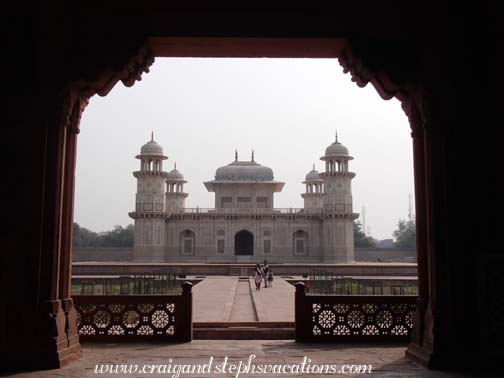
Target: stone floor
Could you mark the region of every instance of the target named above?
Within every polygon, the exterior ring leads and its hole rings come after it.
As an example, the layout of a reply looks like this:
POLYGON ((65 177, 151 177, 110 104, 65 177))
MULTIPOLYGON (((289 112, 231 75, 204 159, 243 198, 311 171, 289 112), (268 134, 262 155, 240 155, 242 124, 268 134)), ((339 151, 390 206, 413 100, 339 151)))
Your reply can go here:
POLYGON ((89 344, 83 345, 83 358, 61 369, 55 370, 26 372, 0 376, 21 378, 102 377, 171 377, 176 375, 167 372, 159 374, 125 374, 95 373, 95 365, 100 364, 137 364, 140 368, 147 364, 208 364, 210 357, 214 358, 212 365, 212 373, 201 374, 181 373, 179 377, 237 377, 237 373, 217 373, 215 369, 225 358, 229 357, 228 365, 233 364, 239 365, 240 361, 246 366, 251 355, 256 356, 252 363, 257 365, 272 364, 300 364, 305 357, 311 360, 307 362, 312 365, 335 364, 338 369, 344 364, 372 365, 372 374, 290 374, 251 374, 241 373, 239 377, 366 377, 416 378, 447 377, 467 377, 483 375, 466 375, 426 370, 404 357, 405 345, 394 344, 390 345, 335 344, 319 343, 315 344, 299 343, 288 340, 269 341, 263 340, 246 341, 228 340, 197 340, 190 343, 178 344, 89 344))

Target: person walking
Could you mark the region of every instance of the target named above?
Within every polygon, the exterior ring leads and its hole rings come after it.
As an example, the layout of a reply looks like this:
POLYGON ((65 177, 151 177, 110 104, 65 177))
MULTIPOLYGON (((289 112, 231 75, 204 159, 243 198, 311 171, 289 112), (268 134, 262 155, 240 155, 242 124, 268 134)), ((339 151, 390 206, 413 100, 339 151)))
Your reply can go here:
POLYGON ((273 282, 274 278, 273 277, 273 273, 272 269, 269 269, 268 276, 267 280, 268 282, 269 287, 272 287, 273 282))
POLYGON ((264 279, 264 287, 267 288, 268 286, 268 281, 267 283, 269 267, 267 261, 268 260, 264 260, 263 266, 262 268, 262 272, 264 279))
POLYGON ((261 287, 262 277, 262 270, 260 266, 260 264, 257 264, 255 269, 254 272, 253 277, 257 292, 258 291, 259 291, 261 287))

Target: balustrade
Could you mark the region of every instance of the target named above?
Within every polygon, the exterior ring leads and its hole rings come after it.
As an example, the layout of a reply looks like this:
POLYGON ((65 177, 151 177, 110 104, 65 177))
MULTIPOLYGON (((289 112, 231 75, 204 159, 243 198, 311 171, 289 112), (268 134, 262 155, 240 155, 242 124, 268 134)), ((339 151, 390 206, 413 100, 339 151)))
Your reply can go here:
POLYGON ((81 340, 103 340, 108 341, 115 340, 119 341, 142 340, 192 341, 192 284, 184 281, 182 295, 79 295, 73 296, 74 305, 77 312, 77 320, 78 332, 81 340))
POLYGON ((379 295, 371 296, 323 295, 307 295, 305 291, 305 284, 300 282, 296 284, 295 309, 296 341, 377 340, 408 340, 413 328, 417 296, 383 296, 379 295))

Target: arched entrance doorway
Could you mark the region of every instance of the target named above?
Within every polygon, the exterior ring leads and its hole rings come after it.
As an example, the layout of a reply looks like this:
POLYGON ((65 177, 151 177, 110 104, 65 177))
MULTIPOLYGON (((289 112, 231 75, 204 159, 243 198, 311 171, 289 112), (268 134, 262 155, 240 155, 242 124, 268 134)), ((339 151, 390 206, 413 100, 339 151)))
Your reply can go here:
POLYGON ((254 254, 254 241, 253 234, 246 230, 242 230, 235 234, 235 247, 234 251, 235 255, 240 256, 249 256, 254 254))

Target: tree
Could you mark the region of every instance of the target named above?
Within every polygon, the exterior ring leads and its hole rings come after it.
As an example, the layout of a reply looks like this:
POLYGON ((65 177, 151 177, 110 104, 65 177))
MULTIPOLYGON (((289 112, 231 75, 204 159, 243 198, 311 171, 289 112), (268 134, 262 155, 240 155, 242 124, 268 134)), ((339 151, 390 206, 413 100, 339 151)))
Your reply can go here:
POLYGON ((362 224, 358 221, 354 221, 354 246, 360 248, 372 248, 376 247, 376 242, 373 237, 368 236, 367 237, 362 229, 362 224))
POLYGON ((134 230, 134 225, 129 225, 125 228, 121 227, 123 226, 115 225, 114 230, 105 232, 102 234, 100 234, 101 243, 100 243, 102 247, 129 247, 133 246, 134 230))
POLYGON ((76 223, 73 224, 73 246, 76 247, 86 248, 109 247, 132 247, 134 243, 134 226, 131 224, 124 228, 121 226, 115 226, 113 230, 101 233, 97 233, 80 226, 76 223))
POLYGON ((416 224, 414 220, 398 220, 398 228, 392 233, 395 239, 394 246, 397 248, 416 248, 416 224))
POLYGON ((73 247, 96 247, 99 243, 99 239, 98 234, 83 227, 80 227, 77 223, 73 223, 73 247))

